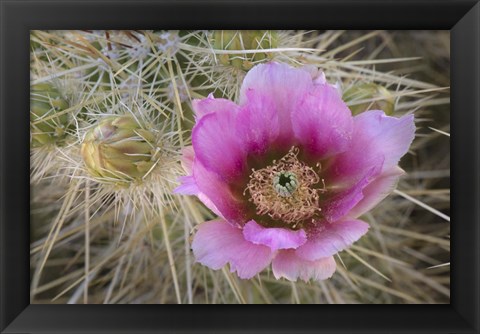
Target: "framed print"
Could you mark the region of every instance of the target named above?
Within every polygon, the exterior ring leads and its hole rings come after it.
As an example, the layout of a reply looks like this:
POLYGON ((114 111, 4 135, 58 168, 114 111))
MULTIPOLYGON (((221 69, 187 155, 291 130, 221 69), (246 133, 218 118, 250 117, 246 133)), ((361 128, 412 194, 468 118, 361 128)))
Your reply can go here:
POLYGON ((392 332, 479 333, 479 159, 480 5, 475 1, 310 1, 300 2, 278 1, 101 1, 38 1, 1 1, 1 65, 1 278, 0 329, 2 333, 79 332, 92 333, 115 332, 392 332))

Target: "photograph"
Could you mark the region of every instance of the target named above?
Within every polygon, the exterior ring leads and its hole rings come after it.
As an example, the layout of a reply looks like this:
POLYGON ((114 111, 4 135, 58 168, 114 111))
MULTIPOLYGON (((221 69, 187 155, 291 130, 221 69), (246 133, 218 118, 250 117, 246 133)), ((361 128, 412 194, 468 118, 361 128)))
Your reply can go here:
POLYGON ((31 304, 450 304, 450 207, 450 136, 451 34, 449 30, 45 30, 30 30, 30 172, 30 277, 29 296, 31 304))

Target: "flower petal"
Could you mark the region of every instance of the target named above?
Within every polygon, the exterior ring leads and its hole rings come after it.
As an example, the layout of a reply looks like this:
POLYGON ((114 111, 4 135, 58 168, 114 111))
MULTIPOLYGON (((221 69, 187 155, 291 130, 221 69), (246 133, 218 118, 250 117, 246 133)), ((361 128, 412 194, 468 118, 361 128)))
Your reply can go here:
POLYGON ((223 214, 221 212, 209 198, 204 194, 200 192, 198 195, 197 194, 199 200, 208 208, 214 213, 221 218, 225 218, 223 214))
POLYGON ((190 146, 185 147, 182 149, 182 153, 181 162, 182 166, 187 173, 190 174, 192 173, 193 166, 195 155, 193 148, 194 147, 190 145, 190 146))
POLYGON ((220 111, 236 112, 238 109, 238 105, 229 100, 221 98, 214 98, 211 93, 207 98, 203 99, 197 99, 193 100, 192 105, 194 111, 198 119, 199 119, 208 114, 220 111))
POLYGON ((407 115, 400 118, 386 116, 383 111, 368 111, 355 117, 358 126, 369 132, 370 139, 378 146, 376 148, 384 154, 385 158, 382 171, 383 172, 397 165, 401 157, 406 154, 415 136, 415 127, 413 114, 407 115))
POLYGON ((348 213, 348 217, 355 218, 367 212, 377 205, 381 201, 391 193, 396 186, 400 177, 405 173, 402 169, 397 166, 383 173, 379 176, 372 182, 365 187, 362 192, 363 194, 363 199, 357 203, 353 209, 348 213))
POLYGON ((336 269, 336 265, 335 260, 331 257, 322 258, 314 261, 305 260, 297 256, 293 250, 285 250, 279 252, 274 259, 272 263, 272 270, 276 279, 283 277, 291 281, 295 281, 299 278, 306 282, 312 279, 316 281, 328 279, 332 276, 336 269))
POLYGON ((180 178, 181 185, 174 189, 173 194, 190 195, 196 195, 203 204, 218 216, 224 218, 223 214, 222 214, 209 198, 199 190, 198 186, 193 176, 184 176, 180 178))
POLYGON ((270 264, 273 255, 269 247, 261 245, 256 245, 249 242, 244 239, 241 229, 235 227, 224 221, 207 221, 199 225, 198 230, 194 237, 192 244, 192 248, 196 261, 217 271, 229 262, 232 272, 236 272, 239 277, 245 279, 249 279, 261 271, 270 264))
POLYGON ((309 237, 309 240, 303 245, 296 250, 296 254, 302 258, 311 261, 331 256, 345 249, 356 241, 368 231, 369 225, 363 221, 357 220, 348 220, 346 221, 341 221, 325 225, 324 229, 315 236, 309 237))
POLYGON ((305 94, 313 88, 313 83, 310 74, 306 71, 295 69, 288 65, 274 62, 257 65, 248 72, 243 82, 240 93, 240 105, 245 105, 248 101, 248 92, 253 90, 257 94, 268 97, 275 102, 278 113, 278 117, 280 128, 279 141, 290 141, 292 137, 292 127, 290 114, 296 107, 303 98, 305 94))
MULTIPOLYGON (((202 203, 206 206, 218 216, 224 218, 223 215, 208 197, 208 196, 201 192, 193 175, 185 176, 179 178, 181 184, 172 192, 176 194, 189 195, 196 195, 202 203)), ((183 167, 187 173, 193 173, 193 168, 195 156, 193 146, 186 146, 182 151, 182 157, 181 161, 183 167)), ((203 174, 200 174, 205 176, 209 174, 207 173, 203 174)), ((212 176, 210 177, 216 178, 216 176, 212 176)))
POLYGON ((395 168, 398 161, 407 151, 414 136, 415 126, 411 115, 398 118, 386 116, 382 111, 369 111, 354 117, 354 131, 352 145, 349 150, 336 156, 326 172, 327 187, 332 185, 337 187, 336 194, 325 200, 322 209, 326 219, 331 222, 338 220, 343 217, 355 217, 372 207, 387 195, 386 191, 391 190, 397 179, 394 175, 386 176, 395 168), (353 213, 349 211, 364 201, 353 213), (374 182, 378 178, 382 178, 378 182, 374 182), (368 195, 368 199, 363 198, 368 195), (373 183, 372 187, 368 186, 373 183))
POLYGON ((261 95, 253 91, 249 91, 245 93, 248 97, 248 103, 242 107, 237 118, 237 125, 236 130, 242 142, 243 147, 250 153, 253 152, 259 155, 264 153, 278 137, 280 128, 279 123, 278 114, 275 103, 267 96, 261 95))
POLYGON ((243 234, 245 239, 255 244, 268 246, 273 251, 280 249, 294 249, 304 244, 307 240, 306 232, 303 229, 295 231, 283 228, 267 228, 259 225, 254 220, 250 220, 243 228, 243 234))
POLYGON ((309 73, 315 85, 320 85, 327 84, 326 77, 323 71, 320 70, 317 66, 309 64, 310 65, 305 65, 299 68, 301 70, 305 71, 309 73))
POLYGON ((409 115, 398 118, 386 116, 382 111, 367 111, 354 117, 354 130, 352 144, 349 150, 337 156, 328 171, 329 174, 328 179, 333 182, 345 182, 350 179, 359 180, 369 170, 374 166, 378 165, 379 157, 383 158, 382 172, 390 169, 396 165, 401 157, 406 153, 414 137, 415 128, 413 115, 409 115))
POLYGON ((242 199, 236 198, 229 188, 227 184, 216 174, 205 168, 200 162, 196 161, 194 165, 193 174, 196 183, 199 190, 198 196, 201 201, 214 212, 232 222, 239 223, 245 222, 244 212, 245 210, 242 199))
POLYGON ((292 112, 292 120, 293 130, 296 137, 302 145, 308 155, 315 160, 319 160, 345 151, 350 147, 353 129, 353 118, 350 110, 342 100, 340 95, 336 89, 330 85, 325 84, 323 85, 317 85, 292 112))
POLYGON ((237 113, 226 111, 218 111, 206 115, 199 120, 192 131, 192 141, 195 152, 195 159, 199 161, 208 169, 216 173, 227 182, 231 180, 242 173, 245 167, 246 159, 246 155, 243 147, 241 146, 235 131, 236 119, 237 113))
POLYGON ((370 169, 362 178, 352 185, 341 191, 339 191, 331 197, 324 200, 321 207, 323 215, 328 222, 335 222, 345 216, 352 217, 350 210, 355 207, 358 203, 362 201, 364 197, 363 191, 378 174, 382 165, 381 159, 378 164, 370 169))
POLYGON ((174 189, 173 193, 177 194, 186 195, 196 195, 200 192, 193 176, 183 176, 179 178, 181 185, 174 189))

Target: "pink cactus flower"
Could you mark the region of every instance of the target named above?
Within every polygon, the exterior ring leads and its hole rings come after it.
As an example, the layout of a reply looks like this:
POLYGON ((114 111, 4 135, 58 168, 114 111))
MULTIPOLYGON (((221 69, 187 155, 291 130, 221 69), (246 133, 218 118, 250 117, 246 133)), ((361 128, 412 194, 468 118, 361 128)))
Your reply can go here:
POLYGON ((224 99, 208 98, 194 101, 196 123, 192 135, 192 146, 184 151, 184 167, 189 175, 182 178, 176 193, 195 195, 220 218, 200 224, 192 242, 192 250, 197 262, 216 270, 226 265, 242 279, 250 279, 271 264, 273 275, 278 279, 282 277, 292 281, 324 280, 332 276, 336 268, 333 256, 348 247, 366 233, 370 226, 357 218, 372 208, 392 191, 403 172, 398 166, 399 159, 406 153, 414 137, 415 128, 413 114, 398 118, 386 116, 382 110, 365 111, 354 118, 337 89, 326 82, 323 74, 307 69, 296 69, 284 64, 272 62, 254 67, 248 72, 241 87, 239 104, 224 99))

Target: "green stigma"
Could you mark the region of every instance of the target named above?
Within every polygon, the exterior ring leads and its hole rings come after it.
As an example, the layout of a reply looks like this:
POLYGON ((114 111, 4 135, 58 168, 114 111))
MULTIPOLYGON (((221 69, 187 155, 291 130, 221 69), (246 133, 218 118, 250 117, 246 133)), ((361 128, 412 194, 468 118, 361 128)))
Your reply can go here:
POLYGON ((288 197, 292 196, 295 191, 298 187, 298 182, 297 178, 295 174, 291 172, 279 172, 274 176, 273 181, 273 186, 276 192, 282 197, 288 197))

